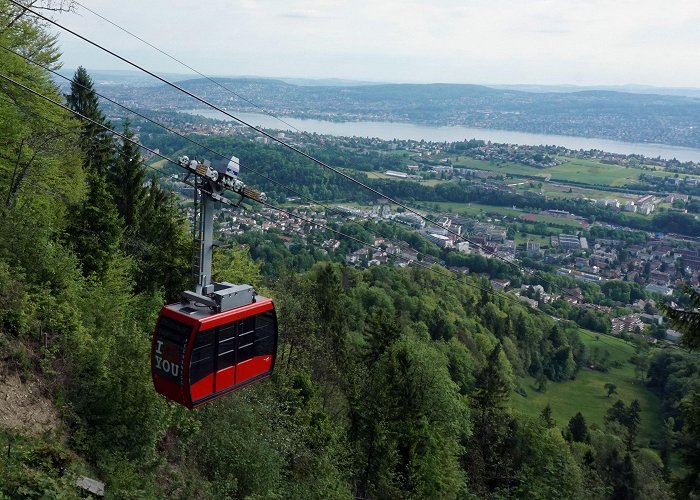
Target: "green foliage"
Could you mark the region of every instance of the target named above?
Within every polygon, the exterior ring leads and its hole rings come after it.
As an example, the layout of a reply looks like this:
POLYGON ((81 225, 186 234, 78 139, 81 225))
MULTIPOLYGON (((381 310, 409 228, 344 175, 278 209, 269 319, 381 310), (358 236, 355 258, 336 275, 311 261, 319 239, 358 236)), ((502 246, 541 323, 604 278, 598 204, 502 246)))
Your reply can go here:
POLYGON ((262 278, 259 265, 251 259, 248 250, 244 248, 234 246, 229 248, 215 250, 212 267, 214 280, 219 281, 225 281, 237 284, 249 284, 255 286, 259 286, 262 282, 262 278))
POLYGON ((581 468, 576 462, 572 452, 558 430, 545 427, 539 422, 519 417, 514 431, 516 447, 514 453, 518 470, 517 477, 519 485, 516 489, 517 497, 522 498, 542 499, 561 498, 577 498, 582 492, 582 473, 581 468))
POLYGON ((567 437, 572 441, 581 443, 585 442, 589 442, 590 439, 587 426, 584 418, 582 414, 579 412, 569 420, 567 437))
MULTIPOLYGON (((488 285, 469 276, 460 281, 425 269, 376 266, 362 272, 320 260, 322 253, 292 240, 289 250, 277 235, 244 235, 249 251, 238 246, 215 252, 215 279, 251 284, 275 297, 281 331, 274 377, 192 413, 168 404, 153 391, 149 370, 149 342, 155 318, 165 298, 174 300, 187 285, 190 253, 187 225, 174 200, 154 179, 144 188, 145 173, 134 144, 118 144, 95 124, 74 119, 5 84, 0 84, 0 211, 0 338, 14 337, 0 346, 0 363, 32 373, 54 391, 62 422, 60 439, 18 437, 0 464, 0 495, 11 497, 75 497, 68 475, 91 466, 91 474, 106 481, 109 496, 120 498, 448 498, 481 497, 579 498, 592 492, 665 498, 662 463, 644 450, 633 450, 642 406, 634 404, 610 417, 612 434, 590 428, 567 444, 555 427, 553 407, 538 420, 512 413, 509 400, 515 376, 536 376, 542 383, 572 380, 590 359, 574 323, 537 316, 523 306, 477 289, 488 285), (282 269, 304 270, 304 274, 281 274, 282 269)), ((368 200, 367 194, 285 152, 234 139, 241 162, 320 199, 368 200)), ((59 60, 53 36, 6 1, 0 0, 0 41, 53 65, 59 60)), ((372 184, 393 194, 464 201, 490 196, 451 182, 434 186, 373 180, 372 184)), ((86 71, 80 67, 68 98, 69 105, 99 123, 107 124, 86 71)), ((57 99, 62 97, 46 74, 3 52, 0 64, 20 80, 57 99)), ((393 226, 348 224, 345 229, 367 242, 372 230, 408 241, 426 255, 441 255, 435 246, 411 232, 393 226)), ((649 368, 652 382, 669 389, 669 398, 682 394, 669 382, 682 379, 675 368, 688 363, 670 354, 666 364, 655 358, 649 368)), ((497 261, 449 254, 449 265, 468 265, 473 271, 510 276, 497 261)), ((683 443, 696 438, 695 400, 689 399, 678 416, 683 443)), ((631 298, 636 288, 615 285, 602 292, 591 285, 584 292, 601 300, 631 298)), ((346 155, 338 161, 371 169, 367 159, 346 155)), ((286 194, 262 184, 273 200, 286 194)), ((211 138, 212 147, 229 145, 228 139, 211 138)), ((380 155, 369 159, 391 163, 396 160, 380 155)))
POLYGON ((700 293, 689 286, 685 286, 685 292, 688 296, 690 306, 686 309, 676 309, 660 303, 660 308, 670 320, 672 325, 680 331, 683 335, 680 341, 681 345, 692 350, 700 349, 700 293))
MULTIPOLYGON (((141 158, 139 146, 127 140, 123 140, 118 147, 116 158, 113 166, 108 173, 111 189, 115 204, 128 232, 136 230, 147 193, 144 183, 146 176, 146 170, 141 158)), ((135 135, 131 129, 128 119, 124 125, 122 133, 127 139, 134 139, 135 135)))
POLYGON ((30 297, 28 293, 26 285, 21 274, 14 276, 7 263, 0 261, 0 331, 7 334, 18 335, 28 331, 33 314, 34 308, 30 301, 30 297))
POLYGON ((102 175, 96 172, 90 172, 88 179, 88 195, 83 204, 77 207, 73 215, 74 222, 71 227, 71 241, 74 250, 80 259, 85 277, 94 275, 101 280, 106 274, 111 263, 115 258, 121 241, 122 231, 119 216, 111 195, 107 189, 107 185, 102 175))
POLYGON ((136 267, 134 292, 150 294, 163 292, 167 302, 179 299, 182 291, 192 287, 191 270, 192 244, 185 217, 176 205, 174 196, 158 185, 155 178, 151 178, 149 187, 142 202, 142 208, 137 218, 138 228, 136 232, 130 231, 124 236, 123 245, 125 250, 133 259, 136 267))
POLYGON ((553 419, 551 405, 548 403, 542 411, 540 417, 545 425, 549 429, 556 427, 556 421, 553 419))
POLYGON ((639 401, 634 400, 627 408, 622 400, 618 400, 608 411, 606 418, 606 423, 616 423, 623 427, 626 431, 625 440, 627 447, 630 452, 634 447, 639 430, 640 420, 640 414, 641 410, 639 401))
POLYGON ((71 85, 71 92, 67 96, 67 103, 70 108, 86 118, 81 118, 81 128, 79 144, 83 152, 83 165, 86 172, 95 174, 104 178, 111 169, 114 161, 114 151, 115 147, 113 135, 105 130, 104 126, 111 128, 111 124, 106 119, 100 108, 98 97, 94 90, 92 80, 84 67, 80 66, 74 74, 71 85))
POLYGON ((687 471, 683 478, 679 481, 678 488, 681 495, 689 497, 700 495, 700 451, 698 447, 700 436, 700 393, 694 392, 685 398, 681 404, 681 411, 684 421, 683 431, 681 437, 681 447, 684 461, 687 466, 687 471))
POLYGON ((12 432, 0 431, 0 446, 3 452, 0 456, 0 498, 15 498, 38 499, 50 498, 61 499, 72 499, 79 498, 77 489, 67 472, 72 463, 72 458, 69 452, 59 443, 54 440, 43 441, 36 439, 23 437, 12 432))
POLYGON ((374 496, 393 496, 399 494, 422 498, 431 497, 454 498, 464 489, 464 480, 457 459, 461 450, 460 441, 470 433, 466 399, 459 393, 458 386, 451 380, 444 355, 427 343, 404 336, 392 344, 378 360, 363 393, 364 416, 359 423, 364 443, 361 454, 363 466, 361 491, 374 496))

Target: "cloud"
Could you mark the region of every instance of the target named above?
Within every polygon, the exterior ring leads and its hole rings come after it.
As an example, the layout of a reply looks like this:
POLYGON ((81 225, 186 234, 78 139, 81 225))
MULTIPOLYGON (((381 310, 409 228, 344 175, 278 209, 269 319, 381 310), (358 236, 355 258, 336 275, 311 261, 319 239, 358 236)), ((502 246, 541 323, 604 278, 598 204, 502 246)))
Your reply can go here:
POLYGON ((285 12, 278 14, 278 17, 289 19, 311 20, 318 19, 327 19, 332 18, 328 14, 320 11, 308 10, 303 11, 291 11, 285 12))
MULTIPOLYGON (((197 3, 183 0, 151 0, 146 4, 132 0, 92 0, 90 7, 203 71, 214 74, 255 74, 263 76, 333 77, 391 81, 445 81, 471 83, 519 83, 642 84, 700 86, 700 67, 687 62, 700 59, 700 3, 695 0, 665 0, 661 9, 656 0, 465 0, 353 0, 212 0, 197 3)), ((62 14, 59 21, 131 58, 162 70, 180 72, 183 69, 84 11, 81 15, 62 14)), ((66 66, 73 67, 81 63, 105 70, 116 65, 110 58, 69 37, 62 37, 66 66)))

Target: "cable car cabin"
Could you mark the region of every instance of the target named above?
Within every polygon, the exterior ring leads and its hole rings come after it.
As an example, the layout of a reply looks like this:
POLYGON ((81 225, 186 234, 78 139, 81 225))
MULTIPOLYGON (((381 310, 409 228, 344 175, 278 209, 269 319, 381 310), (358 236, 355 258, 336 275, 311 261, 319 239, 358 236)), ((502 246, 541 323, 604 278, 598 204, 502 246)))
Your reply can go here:
POLYGON ((156 391, 168 398, 191 409, 198 407, 232 391, 242 388, 267 377, 272 373, 275 361, 277 344, 277 320, 272 300, 258 295, 254 302, 222 312, 212 312, 209 307, 185 303, 165 305, 161 310, 153 338, 151 358, 152 376, 156 391))

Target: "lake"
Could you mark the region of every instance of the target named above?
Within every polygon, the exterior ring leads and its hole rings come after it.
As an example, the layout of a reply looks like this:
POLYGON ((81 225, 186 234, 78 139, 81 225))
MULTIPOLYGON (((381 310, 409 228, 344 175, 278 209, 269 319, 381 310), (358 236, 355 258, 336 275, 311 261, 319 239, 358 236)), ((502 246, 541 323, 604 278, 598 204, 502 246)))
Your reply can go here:
MULTIPOLYGON (((561 146, 574 150, 582 149, 586 150, 595 149, 618 154, 638 154, 653 158, 660 156, 666 159, 676 158, 681 161, 689 161, 700 162, 700 149, 649 143, 637 143, 572 136, 542 134, 458 126, 435 126, 406 123, 365 121, 349 122, 336 122, 313 119, 303 119, 288 117, 279 117, 290 125, 304 132, 342 136, 375 137, 384 140, 400 139, 405 140, 423 140, 435 142, 453 142, 474 139, 503 143, 530 145, 552 145, 561 146)), ((261 113, 246 113, 230 112, 251 125, 269 129, 293 130, 291 127, 271 116, 261 113)), ((232 119, 214 110, 208 109, 185 110, 184 112, 221 120, 232 121, 232 119)))

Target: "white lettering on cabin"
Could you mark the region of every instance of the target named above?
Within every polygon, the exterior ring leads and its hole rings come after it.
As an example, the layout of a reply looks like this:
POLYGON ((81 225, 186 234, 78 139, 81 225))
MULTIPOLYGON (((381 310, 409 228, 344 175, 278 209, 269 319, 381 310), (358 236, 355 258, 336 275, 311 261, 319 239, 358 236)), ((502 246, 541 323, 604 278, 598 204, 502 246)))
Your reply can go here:
POLYGON ((154 356, 155 361, 156 365, 156 368, 170 374, 175 377, 179 376, 179 371, 180 365, 176 363, 165 360, 160 356, 154 356))
POLYGON ((157 369, 162 371, 175 377, 178 377, 180 367, 179 363, 165 359, 161 356, 162 352, 162 348, 164 343, 162 340, 157 340, 157 343, 154 356, 156 367, 157 369))

